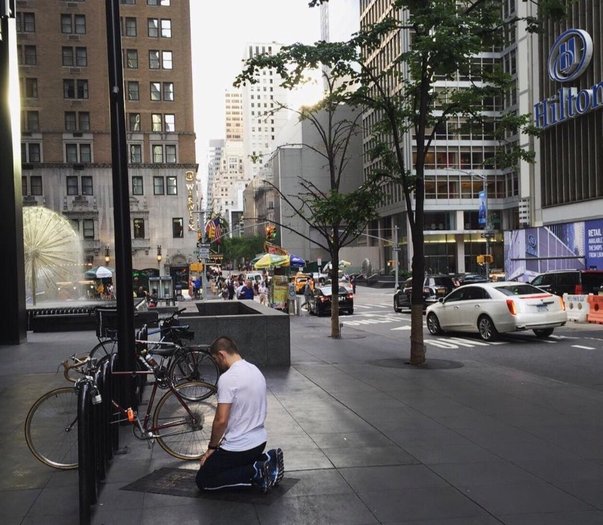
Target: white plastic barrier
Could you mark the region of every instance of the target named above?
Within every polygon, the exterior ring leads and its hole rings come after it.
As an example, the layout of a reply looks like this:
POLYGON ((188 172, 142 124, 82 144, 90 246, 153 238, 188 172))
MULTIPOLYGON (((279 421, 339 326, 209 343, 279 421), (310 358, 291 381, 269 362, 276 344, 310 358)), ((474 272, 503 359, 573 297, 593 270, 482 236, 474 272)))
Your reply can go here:
POLYGON ((588 296, 586 295, 574 295, 564 294, 563 297, 565 303, 568 316, 568 321, 572 321, 580 323, 587 323, 587 315, 589 311, 590 305, 587 300, 588 296))

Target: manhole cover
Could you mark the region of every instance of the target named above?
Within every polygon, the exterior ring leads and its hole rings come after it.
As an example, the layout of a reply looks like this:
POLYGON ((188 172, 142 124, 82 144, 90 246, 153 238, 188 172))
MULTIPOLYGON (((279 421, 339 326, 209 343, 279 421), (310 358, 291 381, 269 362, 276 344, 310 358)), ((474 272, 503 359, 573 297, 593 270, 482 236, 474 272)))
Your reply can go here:
POLYGON ((198 489, 195 482, 196 470, 169 468, 162 468, 120 489, 125 490, 194 498, 212 499, 216 500, 269 505, 282 496, 297 483, 299 479, 285 477, 278 487, 273 488, 268 494, 263 494, 254 488, 237 488, 203 492, 198 489))

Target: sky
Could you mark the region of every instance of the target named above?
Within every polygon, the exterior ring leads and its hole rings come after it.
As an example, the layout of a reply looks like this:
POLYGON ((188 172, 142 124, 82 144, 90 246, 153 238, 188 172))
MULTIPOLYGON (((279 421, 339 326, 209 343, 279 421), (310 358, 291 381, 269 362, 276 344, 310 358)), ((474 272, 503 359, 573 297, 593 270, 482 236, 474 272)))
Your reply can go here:
POLYGON ((224 91, 231 87, 235 77, 242 69, 242 56, 247 42, 278 42, 284 44, 298 42, 311 43, 320 39, 319 8, 308 8, 308 0, 190 0, 192 45, 195 126, 197 140, 196 152, 200 175, 205 181, 209 139, 224 139, 224 91))

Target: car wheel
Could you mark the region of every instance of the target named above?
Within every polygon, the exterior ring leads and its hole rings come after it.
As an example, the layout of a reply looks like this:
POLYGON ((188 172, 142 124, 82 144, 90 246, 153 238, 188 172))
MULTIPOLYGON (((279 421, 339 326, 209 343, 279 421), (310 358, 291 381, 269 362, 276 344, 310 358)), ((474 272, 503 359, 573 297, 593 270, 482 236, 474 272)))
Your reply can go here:
POLYGON ((348 310, 348 314, 351 315, 354 313, 354 309, 352 308, 348 310))
POLYGON ((488 316, 484 315, 478 319, 478 330, 480 335, 483 340, 488 341, 494 341, 498 336, 498 332, 492 320, 488 316))
POLYGON ((537 338, 548 338, 553 333, 554 329, 555 328, 548 328, 544 329, 535 329, 533 330, 537 338))
POLYGON ((399 307, 398 303, 397 298, 394 297, 393 304, 394 311, 397 313, 399 313, 403 310, 399 307))
POLYGON ((437 315, 433 313, 429 313, 426 320, 428 331, 433 335, 438 335, 443 333, 437 315))

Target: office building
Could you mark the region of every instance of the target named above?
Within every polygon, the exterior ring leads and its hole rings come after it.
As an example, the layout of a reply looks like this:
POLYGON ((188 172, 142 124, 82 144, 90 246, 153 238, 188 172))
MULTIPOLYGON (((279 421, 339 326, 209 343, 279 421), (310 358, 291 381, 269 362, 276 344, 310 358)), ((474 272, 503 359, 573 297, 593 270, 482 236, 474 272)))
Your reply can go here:
MULTIPOLYGON (((21 0, 17 11, 18 45, 22 94, 22 151, 24 204, 46 206, 68 217, 81 238, 86 262, 91 267, 114 259, 114 236, 108 70, 105 2, 92 0, 45 2, 21 0)), ((199 218, 198 205, 199 193, 194 145, 193 107, 189 2, 180 0, 122 0, 120 7, 123 56, 124 91, 128 149, 133 268, 152 274, 160 270, 186 284, 189 263, 194 260, 194 250, 199 218)))

